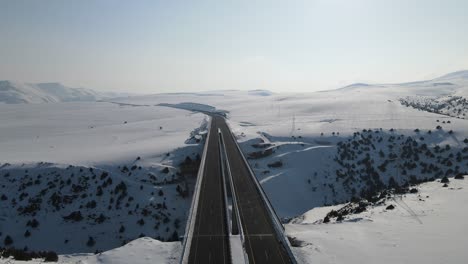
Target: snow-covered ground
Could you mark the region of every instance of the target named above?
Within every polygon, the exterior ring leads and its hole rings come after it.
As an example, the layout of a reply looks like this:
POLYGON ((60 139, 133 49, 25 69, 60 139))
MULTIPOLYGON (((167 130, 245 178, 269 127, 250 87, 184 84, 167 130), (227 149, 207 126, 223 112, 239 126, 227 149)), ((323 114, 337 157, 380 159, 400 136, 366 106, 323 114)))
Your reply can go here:
POLYGON ((387 200, 385 205, 374 207, 365 212, 346 217, 342 222, 322 223, 323 218, 329 211, 340 207, 340 205, 313 209, 308 212, 302 217, 285 226, 289 236, 296 237, 300 246, 292 248, 301 263, 465 263, 468 255, 466 251, 468 227, 466 205, 468 201, 468 180, 462 180, 450 179, 449 187, 445 187, 438 181, 421 184, 418 188, 418 193, 407 194, 402 197, 398 196, 387 200), (392 210, 386 210, 387 205, 392 205, 396 208, 392 210))
POLYGON ((205 117, 201 114, 194 114, 184 111, 165 107, 149 106, 136 107, 129 105, 121 105, 104 102, 71 102, 69 103, 8 105, 0 105, 0 162, 16 163, 41 161, 79 165, 117 164, 123 161, 132 160, 139 156, 156 157, 166 153, 180 146, 184 146, 184 142, 190 137, 190 132, 201 125, 205 117))
POLYGON ((161 242, 148 237, 144 237, 135 240, 119 248, 104 252, 100 254, 80 254, 64 255, 59 258, 59 263, 72 263, 95 264, 125 264, 132 263, 136 264, 155 263, 178 263, 180 253, 181 245, 179 242, 161 242))
MULTIPOLYGON (((125 264, 132 263, 136 264, 157 263, 178 263, 178 259, 180 254, 180 248, 181 246, 179 242, 162 242, 148 237, 144 237, 135 240, 121 247, 97 254, 88 253, 64 255, 59 256, 58 263, 65 264, 125 264)), ((16 261, 12 259, 0 259, 0 263, 17 264, 26 263, 33 264, 44 263, 42 259, 38 259, 29 261, 16 261)))
MULTIPOLYGON (((103 172, 108 172, 114 180, 112 189, 121 179, 128 184, 129 195, 135 198, 129 205, 138 218, 124 217, 132 223, 143 217, 143 205, 161 204, 164 200, 150 189, 163 188, 170 213, 174 215, 162 230, 150 232, 147 219, 144 226, 133 225, 135 239, 139 234, 166 239, 172 234, 175 219, 183 219, 191 198, 183 198, 175 188, 180 182, 171 178, 186 156, 196 157, 201 149, 200 139, 206 131, 206 118, 197 111, 227 113, 229 123, 252 167, 278 214, 287 220, 306 214, 302 222, 287 225, 288 234, 313 245, 294 249, 299 259, 305 262, 339 263, 347 259, 366 263, 393 260, 398 263, 421 262, 415 259, 424 248, 436 253, 422 256, 430 262, 457 262, 466 256, 454 243, 447 247, 438 245, 449 239, 461 244, 467 243, 460 236, 466 228, 458 212, 467 196, 464 181, 451 180, 448 188, 442 188, 440 183, 424 183, 419 192, 430 196, 416 201, 417 194, 409 194, 402 200, 396 200, 396 210, 386 212, 380 206, 354 217, 363 219, 330 224, 305 224, 322 218, 332 208, 322 206, 342 204, 354 197, 369 196, 375 191, 396 183, 401 186, 466 173, 468 166, 468 120, 463 118, 464 100, 457 100, 456 105, 445 105, 439 113, 416 106, 403 104, 400 99, 407 98, 437 102, 456 96, 466 99, 468 94, 468 74, 465 70, 428 81, 400 84, 356 84, 332 91, 299 94, 277 93, 262 90, 246 91, 215 91, 195 93, 160 94, 114 99, 105 102, 42 104, 0 105, 0 163, 12 163, 0 169, 0 175, 10 172, 20 182, 10 182, 2 177, 3 184, 16 191, 18 205, 15 209, 2 210, 2 214, 12 214, 28 203, 33 191, 21 201, 18 188, 40 174, 41 160, 55 171, 50 177, 64 174, 71 178, 66 169, 72 164, 76 175, 83 167, 90 186, 102 185, 101 180, 94 182, 93 173, 98 179, 103 172), (422 243, 436 234, 440 236, 437 243, 422 243), (450 227, 444 226, 445 214, 450 220, 450 227), (162 172, 167 166, 169 173, 162 172)), ((97 249, 109 249, 130 238, 115 236, 115 241, 101 248, 101 239, 123 218, 118 210, 111 214, 108 231, 95 234, 97 246, 87 247, 86 235, 75 244, 54 249, 60 253, 91 252, 97 249)), ((89 218, 79 226, 89 228, 93 208, 87 208, 87 197, 56 216, 61 217, 79 209, 89 218)), ((22 234, 29 216, 19 221, 15 243, 23 247, 26 240, 22 234)), ((172 245, 163 244, 159 257, 170 259, 178 249, 172 245)), ((124 247, 101 255, 118 258, 116 252, 132 254, 133 247, 124 247)), ((99 256, 85 255, 84 263, 108 263, 99 256)), ((106 207, 113 194, 110 188, 101 206, 106 207)), ((61 256, 61 260, 80 261, 79 256, 61 256)), ((159 245, 159 242, 147 239, 144 245, 159 245)), ((8 230, 15 230, 14 221, 8 221, 8 230)), ((61 245, 64 237, 51 245, 61 245)), ((64 186, 63 192, 69 192, 68 187, 64 186)), ((56 188, 62 188, 59 179, 56 188)), ((36 235, 33 229, 31 239, 36 235)))
POLYGON ((26 247, 31 250, 53 250, 59 253, 88 252, 112 249, 141 236, 149 236, 164 241, 177 239, 184 231, 186 214, 190 205, 190 197, 195 180, 190 165, 195 165, 202 148, 201 139, 207 131, 206 116, 172 108, 154 106, 140 107, 103 102, 72 102, 66 103, 0 105, 0 241, 4 242, 8 235, 14 241, 7 245, 22 249, 26 247), (184 170, 181 165, 187 157, 192 161, 184 170))

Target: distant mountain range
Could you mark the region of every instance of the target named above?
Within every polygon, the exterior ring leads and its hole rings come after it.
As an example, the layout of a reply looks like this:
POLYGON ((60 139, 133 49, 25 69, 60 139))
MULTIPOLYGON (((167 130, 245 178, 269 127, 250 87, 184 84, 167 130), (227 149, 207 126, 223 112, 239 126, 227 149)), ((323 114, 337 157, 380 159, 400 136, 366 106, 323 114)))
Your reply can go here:
POLYGON ((106 94, 96 92, 90 89, 80 88, 73 88, 65 86, 59 83, 24 83, 12 81, 0 81, 0 103, 8 104, 27 103, 43 103, 60 102, 83 101, 95 101, 107 97, 106 94))
MULTIPOLYGON (((95 101, 108 98, 123 97, 129 96, 132 94, 106 93, 97 92, 93 90, 85 88, 74 88, 65 86, 59 83, 25 83, 5 80, 0 82, 0 104, 37 103, 72 102, 81 101, 95 101)), ((468 70, 450 73, 431 80, 420 81, 397 84, 376 84, 356 83, 334 90, 335 91, 352 91, 376 88, 404 88, 417 89, 424 89, 423 93, 427 95, 450 95, 462 91, 462 95, 466 95, 468 86, 468 70)), ((267 90, 251 90, 246 93, 255 96, 269 96, 274 94, 267 90)), ((194 93, 180 93, 183 94, 194 94, 202 96, 215 95, 224 95, 227 90, 221 92, 217 91, 194 93)))
POLYGON ((395 84, 375 84, 359 83, 355 83, 335 90, 341 90, 345 91, 352 90, 367 88, 383 87, 400 86, 412 87, 417 86, 422 86, 427 87, 434 86, 432 87, 439 86, 445 86, 456 85, 456 84, 465 86, 468 82, 468 70, 462 70, 464 71, 459 71, 447 74, 440 77, 429 80, 411 82, 395 84))

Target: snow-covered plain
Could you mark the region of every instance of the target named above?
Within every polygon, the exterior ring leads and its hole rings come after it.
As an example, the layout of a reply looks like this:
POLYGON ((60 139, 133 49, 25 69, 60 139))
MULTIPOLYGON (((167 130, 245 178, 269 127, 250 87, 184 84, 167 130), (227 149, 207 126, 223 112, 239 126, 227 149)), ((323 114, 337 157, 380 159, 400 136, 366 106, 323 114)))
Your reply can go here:
POLYGON ((139 156, 159 156, 180 146, 190 137, 190 132, 199 127, 205 118, 203 114, 194 114, 184 111, 171 108, 154 106, 140 106, 122 105, 104 102, 71 102, 69 103, 8 105, 0 105, 0 150, 0 162, 18 163, 23 162, 35 162, 42 161, 67 164, 82 165, 117 164, 123 161, 132 160, 139 156))
MULTIPOLYGON (((297 218, 306 213, 301 223, 287 224, 288 234, 313 245, 295 249, 298 259, 306 262, 340 263, 344 260, 367 263, 394 260, 400 263, 419 262, 416 258, 425 245, 431 252, 439 252, 440 257, 426 262, 433 263, 450 254, 449 262, 457 263, 468 256, 462 250, 451 251, 458 246, 449 242, 447 247, 432 243, 416 247, 395 238, 400 236, 419 243, 436 234, 442 236, 441 243, 447 239, 466 244, 454 231, 458 226, 461 234, 465 226, 457 213, 467 196, 463 181, 452 180, 449 186, 456 189, 442 188, 440 183, 428 183, 423 185, 420 192, 430 195, 423 203, 413 202, 415 195, 409 195, 400 202, 418 214, 425 211, 427 219, 419 216, 418 227, 413 227, 414 216, 408 217, 400 204, 391 212, 381 213, 384 209, 376 207, 363 214, 365 220, 326 224, 304 224, 323 217, 331 208, 318 208, 329 204, 338 206, 372 187, 388 185, 392 177, 399 185, 464 173, 468 169, 467 154, 468 121, 461 116, 449 116, 451 112, 435 113, 403 105, 400 98, 430 98, 436 100, 458 96, 465 98, 468 94, 468 72, 464 71, 451 74, 432 80, 402 84, 356 84, 332 91, 298 94, 278 94, 263 90, 245 91, 215 91, 195 93, 160 94, 114 99, 110 102, 76 103, 40 105, 0 106, 0 150, 0 161, 12 163, 16 166, 41 161, 91 167, 119 172, 116 166, 131 165, 137 156, 145 174, 155 170, 159 178, 161 168, 175 166, 183 158, 164 160, 164 154, 189 143, 195 143, 203 133, 204 116, 196 111, 226 112, 232 129, 247 157, 256 152, 268 152, 264 157, 248 159, 252 167, 278 214, 285 219, 297 218), (443 213, 450 216, 451 229, 447 233, 435 229, 444 225, 443 213), (374 260, 375 252, 380 252, 381 258, 374 260), (361 248, 364 255, 354 256, 361 248), (335 239, 328 240, 328 234, 333 234, 335 239), (410 239, 411 233, 419 238, 410 239), (414 156, 415 151, 419 153, 417 160, 414 156), (337 241, 341 236, 347 241, 337 241), (366 247, 373 248, 365 254, 366 247), (350 238, 357 238, 353 245, 350 238), (356 250, 344 250, 348 246, 356 250), (407 248, 415 250, 410 254, 407 248), (414 233, 407 231, 414 228, 414 233)), ((183 215, 189 204, 186 198, 174 212, 177 216, 183 215)), ((85 256, 90 263, 102 261, 99 257, 85 256)), ((70 257, 62 256, 62 260, 79 261, 79 256, 70 257)), ((169 259, 172 253, 161 253, 160 258, 169 259)), ((166 199, 178 194, 173 191, 166 199)), ((121 251, 131 253, 125 246, 121 251)))

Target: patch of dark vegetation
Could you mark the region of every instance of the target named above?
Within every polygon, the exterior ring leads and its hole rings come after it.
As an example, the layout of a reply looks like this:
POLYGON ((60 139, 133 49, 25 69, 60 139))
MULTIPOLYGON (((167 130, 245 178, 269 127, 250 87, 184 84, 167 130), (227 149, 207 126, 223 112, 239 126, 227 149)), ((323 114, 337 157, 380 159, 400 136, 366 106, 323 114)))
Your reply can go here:
POLYGON ((93 247, 96 243, 95 239, 92 237, 90 235, 86 244, 88 247, 93 247))
POLYGON ((254 143, 256 144, 252 144, 251 146, 258 149, 262 149, 267 148, 272 146, 272 144, 270 143, 254 143))
POLYGON ((83 218, 83 217, 80 211, 73 211, 75 212, 71 212, 69 215, 61 217, 65 220, 74 222, 78 222, 84 219, 83 218))
POLYGON ((266 165, 270 168, 278 168, 283 166, 283 162, 281 161, 276 161, 272 163, 267 164, 269 165, 266 165))
POLYGON ((9 246, 9 245, 13 244, 13 239, 8 235, 7 235, 4 240, 4 244, 5 246, 9 246))
POLYGON ((58 254, 53 251, 31 251, 12 248, 1 248, 0 246, 1 257, 4 258, 8 258, 12 257, 14 260, 23 261, 29 261, 35 259, 43 259, 44 262, 57 262, 58 260, 58 254))
POLYGON ((188 197, 189 193, 189 189, 187 183, 185 182, 186 183, 182 185, 178 184, 176 188, 176 192, 183 198, 184 198, 188 197))
POLYGON ((346 215, 353 214, 358 214, 363 212, 366 211, 368 206, 373 204, 367 201, 363 200, 359 202, 352 202, 337 210, 331 210, 325 217, 323 222, 325 223, 330 222, 330 220, 335 218, 338 221, 342 221, 346 215))
POLYGON ((200 154, 199 156, 198 153, 194 159, 187 155, 183 162, 179 165, 180 171, 180 175, 184 176, 187 175, 193 176, 197 175, 201 161, 201 159, 200 154))
MULTIPOLYGON (((337 154, 334 160, 339 164, 340 168, 336 170, 336 181, 342 183, 344 188, 351 196, 359 200, 364 199, 371 202, 380 193, 386 190, 391 190, 395 193, 417 192, 416 188, 409 188, 410 185, 415 185, 442 177, 442 183, 447 183, 449 178, 463 173, 468 165, 465 161, 468 160, 467 150, 455 149, 448 145, 436 145, 430 146, 420 139, 398 134, 392 128, 388 134, 378 130, 365 129, 361 132, 355 132, 352 137, 337 143, 337 154)), ((436 137, 448 135, 445 131, 438 131, 436 137)))
POLYGON ((405 106, 414 108, 423 111, 464 119, 466 118, 468 106, 468 99, 460 96, 449 96, 442 98, 427 98, 414 96, 410 97, 402 98, 399 100, 401 104, 405 106))
POLYGON ((267 157, 273 154, 274 152, 273 148, 268 148, 268 149, 261 151, 256 151, 248 154, 248 158, 251 159, 258 159, 262 158, 267 157))
POLYGON ((287 237, 292 247, 303 247, 309 245, 310 245, 310 244, 304 241, 300 240, 296 237, 292 237, 288 236, 287 237))

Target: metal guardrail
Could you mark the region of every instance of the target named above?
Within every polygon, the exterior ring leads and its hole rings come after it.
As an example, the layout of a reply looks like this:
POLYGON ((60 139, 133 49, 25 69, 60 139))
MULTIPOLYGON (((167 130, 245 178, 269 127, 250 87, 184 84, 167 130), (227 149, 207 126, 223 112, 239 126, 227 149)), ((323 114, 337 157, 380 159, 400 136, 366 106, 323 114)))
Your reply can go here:
MULTIPOLYGON (((224 203, 225 211, 225 221, 226 225, 229 230, 229 234, 233 233, 232 232, 232 219, 230 224, 229 219, 229 211, 228 204, 226 180, 225 174, 222 154, 221 149, 222 149, 221 142, 218 136, 218 146, 219 156, 220 160, 219 160, 221 168, 222 177, 221 178, 221 182, 223 186, 222 190, 223 190, 224 203)), ((231 260, 232 258, 232 252, 231 247, 229 244, 228 251, 228 253, 231 260)), ((219 128, 218 130, 218 134, 219 136, 219 128)))
MULTIPOLYGON (((226 174, 224 164, 225 157, 222 155, 224 155, 221 137, 218 137, 218 141, 219 143, 218 148, 220 160, 221 172, 222 178, 221 176, 223 188, 223 193, 225 208, 225 212, 227 221, 226 226, 227 226, 229 230, 229 234, 232 234, 232 219, 230 222, 228 203, 229 205, 228 199, 228 195, 226 183, 226 174)), ((221 133, 218 127, 218 135, 222 134, 221 133)))
MULTIPOLYGON (((249 173, 255 183, 255 184, 261 195, 263 201, 267 207, 271 218, 273 219, 273 225, 278 236, 281 241, 280 241, 284 246, 293 264, 298 264, 291 250, 291 245, 289 241, 284 232, 284 227, 281 222, 279 218, 271 204, 271 203, 256 177, 248 162, 244 156, 242 151, 233 133, 231 131, 231 135, 238 150, 242 158, 250 173, 249 173)), ((227 121, 226 124, 227 126, 227 121)))
POLYGON ((211 117, 208 123, 208 131, 207 135, 205 139, 205 144, 200 165, 199 168, 193 196, 188 218, 183 242, 182 251, 181 257, 179 263, 184 264, 188 263, 188 258, 189 254, 187 249, 191 247, 191 239, 193 236, 193 232, 195 223, 201 185, 202 179, 204 174, 204 170, 209 139, 211 131, 211 124, 212 120, 211 117))

